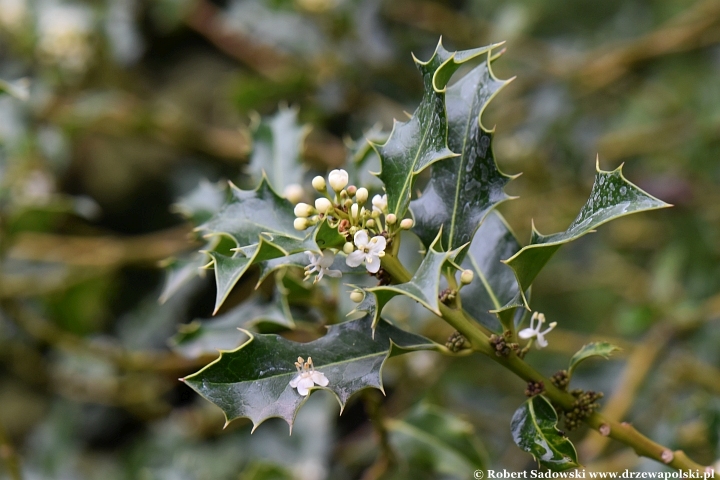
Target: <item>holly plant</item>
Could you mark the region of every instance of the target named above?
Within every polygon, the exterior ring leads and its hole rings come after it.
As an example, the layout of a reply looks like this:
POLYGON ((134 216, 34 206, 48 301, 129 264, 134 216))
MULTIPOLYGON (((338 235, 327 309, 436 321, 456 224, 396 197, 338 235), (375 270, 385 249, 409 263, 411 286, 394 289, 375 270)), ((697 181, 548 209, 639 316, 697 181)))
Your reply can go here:
POLYGON ((621 167, 610 171, 598 169, 586 203, 565 231, 544 235, 533 228, 529 244, 522 246, 495 207, 511 198, 503 189, 514 177, 499 170, 492 148, 493 132, 481 123, 486 105, 510 82, 496 78, 490 65, 500 56, 497 45, 451 53, 439 43, 428 61, 414 60, 424 83, 424 96, 407 122, 396 121, 390 134, 374 131, 369 141, 354 144, 346 166, 315 177, 302 167, 300 146, 308 129, 297 124, 298 111, 284 107, 273 117, 255 122, 251 168, 258 181, 253 189, 206 184, 179 203, 179 210, 197 223, 197 234, 205 242, 201 251, 171 264, 163 298, 169 298, 187 279, 212 268, 216 281, 215 319, 186 326, 173 341, 179 352, 202 352, 223 347, 218 359, 182 380, 199 394, 222 409, 228 422, 246 416, 256 428, 269 417, 281 417, 292 427, 299 408, 316 389, 332 391, 342 408, 357 391, 370 388, 383 390, 382 371, 387 358, 424 350, 451 357, 472 354, 485 355, 527 382, 527 399, 508 420, 515 443, 544 467, 556 471, 578 468, 581 460, 564 431, 584 424, 634 449, 637 453, 681 470, 702 469, 683 454, 651 441, 632 427, 604 417, 598 411, 602 393, 572 387, 572 375, 582 361, 594 356, 607 357, 618 347, 602 342, 586 345, 571 358, 567 369, 546 377, 524 360, 529 349, 547 347, 558 321, 531 310, 531 286, 542 269, 562 246, 575 241, 607 222, 629 214, 669 207, 624 178, 621 167), (397 297, 409 297, 456 331, 444 346, 383 318, 385 307, 397 297), (338 314, 327 297, 333 290, 357 303, 349 320, 338 314), (236 285, 255 284, 255 295, 226 307, 236 285), (417 251, 420 245, 423 258, 411 269, 404 250, 417 251), (309 314, 326 318, 327 330, 312 329, 309 314), (368 175, 368 161, 379 157, 379 172, 368 175))

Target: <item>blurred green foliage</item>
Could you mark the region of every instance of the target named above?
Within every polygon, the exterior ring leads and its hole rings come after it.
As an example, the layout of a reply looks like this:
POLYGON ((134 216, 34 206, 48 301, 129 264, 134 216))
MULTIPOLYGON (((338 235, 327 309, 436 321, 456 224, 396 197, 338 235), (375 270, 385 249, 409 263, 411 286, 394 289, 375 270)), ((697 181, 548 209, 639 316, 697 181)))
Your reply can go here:
MULTIPOLYGON (((573 377, 579 386, 605 391, 608 413, 630 422, 649 436, 708 465, 720 458, 720 88, 720 4, 714 0, 657 0, 586 2, 379 0, 154 0, 60 1, 0 0, 0 349, 0 446, 9 479, 20 469, 27 478, 253 479, 420 478, 408 462, 427 448, 398 429, 425 409, 439 416, 463 413, 454 441, 474 446, 464 461, 477 457, 491 468, 531 469, 530 458, 512 446, 508 425, 526 387, 483 358, 446 359, 423 352, 391 360, 384 371, 387 397, 357 394, 340 417, 330 394, 316 391, 299 414, 291 438, 283 421, 267 421, 250 437, 250 423, 239 420, 223 431, 222 413, 177 381, 214 357, 185 358, 167 347, 180 325, 211 316, 215 291, 211 278, 194 277, 163 304, 158 303, 164 275, 158 262, 197 250, 188 220, 170 207, 206 180, 252 186, 249 164, 258 114, 268 119, 282 102, 298 109, 300 123, 312 125, 301 154, 310 174, 343 164, 349 144, 375 125, 388 129, 416 105, 423 89, 408 52, 427 59, 441 34, 447 47, 461 49, 506 40, 507 52, 493 65, 498 78, 519 77, 492 102, 483 123, 497 126, 494 149, 503 172, 524 174, 507 188, 520 199, 499 206, 523 243, 530 237, 530 218, 543 234, 564 230, 588 196, 597 153, 605 171, 624 163, 627 177, 676 208, 620 220, 560 251, 534 284, 532 306, 560 324, 544 354, 529 354, 546 374, 565 366, 568 358, 586 342, 605 339, 625 349, 609 362, 588 361, 573 377), (402 445, 402 456, 391 458, 392 445, 402 445)), ((583 429, 570 434, 587 466, 598 470, 657 469, 619 446, 583 429)), ((294 316, 316 327, 327 317, 350 311, 342 288, 309 298, 301 285, 289 277, 284 283, 294 316)), ((451 332, 399 301, 391 317, 442 343, 451 332)), ((235 306, 250 294, 254 279, 237 287, 227 302, 235 306)), ((451 468, 428 474, 430 478, 471 478, 451 468)), ((448 457, 425 457, 430 464, 442 465, 448 457)))

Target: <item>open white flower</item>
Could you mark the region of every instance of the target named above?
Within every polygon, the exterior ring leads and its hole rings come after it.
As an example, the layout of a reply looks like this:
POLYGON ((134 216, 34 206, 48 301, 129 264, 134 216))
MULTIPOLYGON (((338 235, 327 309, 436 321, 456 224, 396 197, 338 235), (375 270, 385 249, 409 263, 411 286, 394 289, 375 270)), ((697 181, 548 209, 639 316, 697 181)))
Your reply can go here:
POLYGON ((289 382, 290 388, 296 388, 300 395, 307 396, 310 390, 314 385, 325 386, 329 385, 329 381, 324 374, 318 371, 315 371, 311 357, 309 357, 306 363, 302 357, 298 357, 298 361, 295 364, 298 374, 289 382))
POLYGON ((386 241, 385 237, 379 235, 370 239, 366 230, 360 230, 354 234, 354 243, 358 250, 349 254, 346 260, 346 264, 351 267, 357 267, 365 261, 368 272, 373 273, 377 273, 380 268, 380 259, 385 255, 386 241))
POLYGON ((305 267, 306 277, 305 279, 309 278, 312 273, 317 272, 317 275, 314 281, 316 283, 321 280, 324 275, 332 277, 341 277, 342 275, 341 270, 334 270, 330 269, 334 261, 335 255, 331 250, 324 250, 318 256, 309 251, 304 252, 309 256, 310 264, 305 267))
POLYGON ((548 333, 555 328, 558 322, 552 322, 546 330, 541 331, 541 329, 546 320, 544 314, 536 312, 531 316, 530 327, 522 330, 518 333, 518 336, 523 339, 529 339, 535 337, 537 338, 537 344, 538 348, 545 348, 548 344, 544 337, 548 333), (535 324, 537 319, 537 326, 535 324))

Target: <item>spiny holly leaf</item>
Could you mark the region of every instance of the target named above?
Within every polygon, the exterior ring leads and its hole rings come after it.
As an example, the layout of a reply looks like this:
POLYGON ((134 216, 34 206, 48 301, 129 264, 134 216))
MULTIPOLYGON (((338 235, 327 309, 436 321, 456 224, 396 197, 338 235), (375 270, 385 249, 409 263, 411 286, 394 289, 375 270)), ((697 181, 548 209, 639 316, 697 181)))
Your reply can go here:
POLYGON ((307 398, 299 394, 289 383, 297 374, 294 363, 298 357, 312 357, 316 371, 323 373, 330 383, 324 388, 334 392, 342 408, 352 394, 364 388, 382 388, 381 372, 385 360, 391 356, 416 350, 431 350, 439 347, 425 338, 399 329, 384 321, 380 321, 372 337, 372 318, 366 317, 360 319, 331 326, 325 336, 308 343, 297 343, 276 335, 252 335, 248 342, 236 350, 229 352, 222 352, 220 358, 200 371, 184 379, 186 383, 204 397, 219 406, 224 412, 228 422, 240 417, 248 417, 256 427, 269 417, 280 417, 287 421, 291 428, 298 409, 307 398))
POLYGON ((172 210, 180 214, 195 225, 199 225, 207 221, 221 209, 227 199, 227 186, 224 182, 221 184, 214 184, 203 178, 196 188, 183 197, 179 198, 177 202, 171 206, 172 210))
POLYGON ((448 252, 440 252, 433 249, 439 241, 441 233, 440 231, 435 241, 428 250, 422 262, 413 276, 407 283, 392 285, 373 287, 366 290, 374 295, 372 299, 376 305, 375 316, 378 317, 384 306, 391 299, 398 295, 405 295, 420 303, 436 315, 440 316, 440 290, 442 269, 450 262, 454 261, 468 246, 464 246, 448 252))
POLYGON ((587 359, 594 356, 599 356, 608 359, 613 352, 622 350, 621 348, 607 342, 593 342, 583 346, 578 352, 576 352, 571 359, 568 370, 568 375, 571 376, 578 364, 587 359))
POLYGON ((294 108, 281 107, 275 115, 267 119, 255 119, 253 131, 253 147, 250 159, 250 166, 252 173, 259 177, 265 172, 274 188, 281 192, 291 185, 301 182, 303 175, 303 169, 301 161, 301 154, 304 140, 310 129, 307 125, 303 126, 297 125, 298 109, 294 108))
POLYGON ((511 421, 511 433, 516 444, 523 450, 533 455, 540 465, 554 471, 562 471, 579 467, 576 450, 573 444, 567 438, 563 436, 557 428, 558 416, 551 404, 543 396, 539 395, 527 400, 515 413, 511 421))
POLYGON ((374 145, 380 157, 381 163, 381 171, 378 176, 384 183, 387 195, 389 212, 403 218, 409 204, 414 177, 428 166, 437 161, 456 156, 447 146, 447 119, 445 105, 445 88, 453 73, 464 63, 492 49, 495 45, 471 50, 456 52, 448 52, 439 41, 433 56, 426 62, 414 60, 423 77, 425 91, 422 101, 410 120, 406 122, 395 122, 389 140, 383 145, 374 145))
POLYGON ((425 474, 432 473, 437 478, 468 479, 468 472, 487 467, 487 455, 471 423, 459 418, 452 413, 438 407, 421 404, 400 420, 391 419, 386 421, 390 444, 398 455, 406 469, 421 469, 425 474))
POLYGON ((354 185, 361 185, 371 190, 376 190, 382 187, 381 181, 371 173, 379 170, 379 160, 376 149, 372 145, 386 142, 391 133, 384 131, 378 125, 365 132, 363 138, 355 141, 349 140, 345 142, 348 149, 346 164, 346 170, 348 171, 350 183, 354 185))
POLYGON ((484 128, 481 119, 484 110, 492 98, 510 81, 500 81, 493 74, 490 66, 491 54, 488 51, 488 60, 475 68, 447 90, 446 97, 448 124, 448 147, 459 156, 433 164, 430 181, 422 195, 410 204, 415 220, 415 232, 427 247, 431 244, 441 227, 443 228, 442 249, 451 250, 471 241, 476 231, 489 211, 500 202, 510 198, 502 189, 513 178, 504 174, 498 169, 491 146, 493 131, 484 128))
POLYGON ((165 280, 161 294, 159 298, 160 304, 164 303, 184 285, 202 273, 202 267, 208 263, 208 258, 206 254, 201 252, 195 252, 181 258, 167 260, 162 263, 165 265, 165 280))
POLYGON ((520 244, 500 213, 492 211, 487 216, 475 235, 462 264, 463 268, 472 270, 475 274, 473 282, 463 287, 460 292, 463 308, 474 318, 492 330, 499 330, 498 319, 493 313, 497 314, 505 328, 512 328, 521 320, 525 312, 522 301, 519 295, 518 285, 512 270, 502 263, 502 259, 508 258, 520 250, 520 244))
MULTIPOLYGON (((595 181, 589 198, 577 217, 571 224, 566 231, 545 236, 537 232, 534 227, 530 244, 504 262, 512 268, 523 291, 527 289, 548 261, 561 246, 591 232, 597 227, 616 218, 638 212, 669 207, 670 205, 648 194, 627 180, 622 173, 622 166, 613 171, 600 171, 598 162, 595 181)), ((526 305, 528 299, 524 298, 526 305)))
POLYGON ((270 186, 265 176, 256 190, 250 191, 241 190, 233 185, 231 189, 233 197, 229 203, 210 220, 197 229, 207 236, 227 236, 235 242, 237 254, 232 257, 215 252, 207 252, 215 269, 217 290, 215 311, 217 311, 238 280, 243 276, 250 266, 275 260, 272 264, 263 266, 264 275, 286 264, 293 265, 298 261, 294 254, 305 251, 319 252, 323 249, 343 246, 345 238, 323 221, 306 233, 295 230, 292 224, 295 218, 292 205, 286 200, 277 195, 270 186))
POLYGON ((257 295, 246 301, 224 314, 210 319, 195 319, 191 323, 179 326, 179 331, 170 341, 171 348, 176 352, 186 358, 197 358, 203 355, 215 353, 220 350, 229 350, 237 348, 248 338, 239 328, 249 328, 263 322, 271 323, 292 329, 295 325, 283 295, 276 294, 274 301, 268 301, 257 295))

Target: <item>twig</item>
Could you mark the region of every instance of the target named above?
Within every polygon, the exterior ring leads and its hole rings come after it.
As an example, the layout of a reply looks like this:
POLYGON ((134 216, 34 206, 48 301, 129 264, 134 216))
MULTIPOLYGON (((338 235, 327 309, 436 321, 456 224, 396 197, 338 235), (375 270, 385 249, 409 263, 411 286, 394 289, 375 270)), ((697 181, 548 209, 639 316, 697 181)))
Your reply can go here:
MULTIPOLYGON (((631 407, 636 394, 659 355, 665 348, 672 335, 672 329, 662 324, 650 331, 650 332, 642 343, 636 347, 630 356, 612 394, 605 404, 602 413, 605 417, 617 421, 622 420, 631 407)), ((609 438, 601 435, 588 435, 578 447, 584 458, 591 461, 600 455, 609 442, 609 438)))
MULTIPOLYGON (((474 350, 484 354, 514 373, 525 381, 542 382, 545 387, 545 395, 564 409, 569 409, 575 404, 575 398, 571 394, 556 387, 546 378, 512 352, 506 357, 498 357, 487 336, 477 326, 477 322, 470 321, 464 312, 450 308, 440 303, 440 311, 442 318, 467 338, 471 343, 474 350)), ((704 471, 704 467, 691 460, 681 451, 673 451, 647 438, 630 425, 607 418, 599 413, 593 413, 584 421, 592 428, 603 432, 608 436, 629 446, 639 455, 647 457, 679 470, 694 470, 704 471)), ((393 278, 396 283, 404 283, 410 280, 410 274, 395 256, 385 254, 382 260, 382 266, 393 278)))

